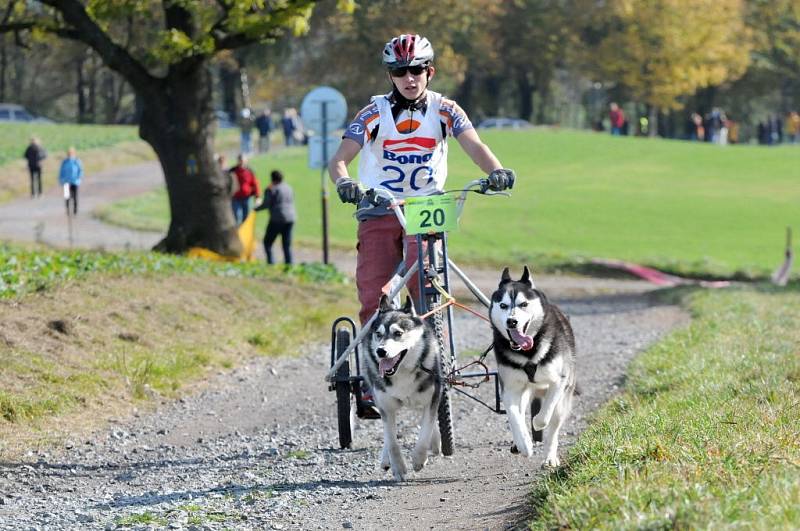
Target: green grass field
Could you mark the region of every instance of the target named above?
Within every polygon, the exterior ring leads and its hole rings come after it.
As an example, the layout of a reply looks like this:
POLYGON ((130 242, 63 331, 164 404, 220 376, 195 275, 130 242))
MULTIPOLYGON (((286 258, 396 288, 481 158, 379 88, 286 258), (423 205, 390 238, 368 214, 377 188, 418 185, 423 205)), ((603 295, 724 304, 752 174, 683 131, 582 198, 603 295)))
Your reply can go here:
POLYGON ((0 128, 0 166, 14 160, 21 160, 31 136, 37 136, 47 150, 50 156, 60 155, 73 145, 79 151, 87 149, 109 146, 123 142, 139 140, 137 126, 115 126, 95 125, 20 123, 1 123, 0 128))
MULTIPOLYGON (((511 198, 470 196, 459 231, 451 236, 451 254, 460 259, 493 263, 526 262, 539 269, 554 269, 595 257, 626 259, 685 274, 730 276, 739 271, 746 276, 765 276, 782 260, 785 228, 800 223, 800 149, 747 146, 719 146, 675 141, 603 135, 585 132, 551 130, 529 132, 485 131, 481 136, 506 166, 516 169, 519 181, 511 198)), ((271 169, 281 169, 296 192, 299 218, 295 234, 299 240, 317 245, 321 238, 320 172, 307 168, 305 149, 292 148, 254 159, 253 166, 263 182, 271 169)), ((110 217, 121 223, 148 223, 149 229, 164 229, 168 221, 164 191, 115 205, 110 217)), ((351 206, 341 204, 333 192, 330 199, 332 245, 353 247, 356 227, 351 206)), ((451 142, 448 188, 455 188, 481 175, 455 143, 451 142)), ((266 223, 266 213, 261 213, 258 225, 261 233, 266 223)))
POLYGON ((636 359, 629 370, 625 391, 603 408, 569 452, 564 466, 533 487, 531 529, 797 529, 800 524, 800 443, 800 300, 797 282, 792 288, 752 287, 738 289, 697 291, 688 298, 693 320, 688 329, 675 333, 636 359))

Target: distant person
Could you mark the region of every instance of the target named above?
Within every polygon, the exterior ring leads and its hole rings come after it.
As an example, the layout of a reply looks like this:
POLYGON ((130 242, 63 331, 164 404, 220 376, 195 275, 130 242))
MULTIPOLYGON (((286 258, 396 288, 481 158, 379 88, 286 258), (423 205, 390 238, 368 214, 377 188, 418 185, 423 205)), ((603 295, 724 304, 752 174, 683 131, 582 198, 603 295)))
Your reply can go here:
POLYGON ((703 119, 701 115, 697 112, 693 112, 690 116, 689 127, 689 139, 691 140, 704 141, 705 137, 705 129, 703 125, 703 119))
POLYGON ((728 129, 727 129, 726 124, 727 118, 723 110, 717 107, 714 107, 709 116, 707 121, 706 134, 710 136, 710 142, 720 145, 724 145, 727 144, 728 129))
POLYGON ((640 116, 639 121, 639 135, 643 136, 647 136, 649 133, 649 120, 647 116, 640 116))
POLYGON ((42 170, 41 163, 47 156, 46 151, 41 144, 37 137, 31 137, 30 143, 24 153, 24 156, 27 160, 30 177, 31 195, 32 199, 42 195, 42 187, 41 174, 42 170))
POLYGON ((237 224, 241 224, 248 216, 250 209, 250 197, 256 198, 260 195, 258 183, 254 173, 248 166, 248 157, 244 154, 240 154, 237 160, 238 164, 229 170, 234 174, 236 180, 237 188, 232 197, 232 207, 237 224))
POLYGON ((283 182, 283 174, 276 170, 271 172, 271 183, 264 192, 263 200, 256 210, 269 210, 270 216, 263 241, 268 264, 274 264, 272 245, 280 234, 285 264, 292 264, 291 242, 293 225, 296 219, 292 187, 283 182))
POLYGON ((611 102, 609 106, 609 116, 611 131, 611 135, 618 136, 623 134, 623 129, 626 122, 625 116, 623 111, 616 102, 611 102))
POLYGON ((787 141, 792 144, 800 143, 800 114, 796 111, 791 111, 786 118, 786 133, 787 141))
POLYGON ((737 144, 739 141, 739 124, 732 119, 730 115, 726 114, 726 119, 724 123, 724 126, 727 131, 727 144, 737 144))
POLYGON ((270 145, 270 138, 269 136, 273 128, 270 109, 265 108, 255 121, 255 125, 259 133, 259 153, 264 153, 268 152, 270 145))
POLYGON ((248 108, 242 108, 239 123, 241 138, 241 153, 246 154, 250 154, 252 151, 252 131, 254 127, 254 118, 250 109, 248 108))
POLYGON ((68 217, 70 214, 70 201, 72 204, 72 214, 77 216, 78 208, 78 189, 81 183, 83 172, 83 166, 81 161, 77 156, 76 151, 74 147, 70 147, 67 152, 67 158, 62 161, 59 173, 59 182, 63 187, 67 213, 68 217))
POLYGON ((284 109, 284 111, 281 123, 285 139, 285 143, 287 147, 290 146, 295 145, 296 141, 295 136, 295 132, 298 127, 291 108, 284 109))
POLYGON ((778 115, 772 115, 768 118, 766 127, 767 133, 767 141, 768 145, 777 145, 781 143, 783 139, 783 125, 782 121, 778 115))
POLYGON ((767 126, 764 121, 759 121, 757 125, 757 131, 758 143, 761 145, 768 145, 768 135, 767 126))

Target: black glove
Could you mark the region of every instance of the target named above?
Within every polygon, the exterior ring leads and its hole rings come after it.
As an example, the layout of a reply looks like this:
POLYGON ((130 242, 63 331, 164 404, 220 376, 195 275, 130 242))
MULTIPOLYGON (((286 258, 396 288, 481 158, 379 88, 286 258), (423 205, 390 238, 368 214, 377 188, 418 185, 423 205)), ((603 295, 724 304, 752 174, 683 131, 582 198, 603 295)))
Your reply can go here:
POLYGON ((513 170, 509 169, 498 169, 493 171, 489 174, 488 179, 489 189, 495 191, 500 191, 513 188, 515 180, 515 174, 513 170))
POLYGON ((336 190, 340 198, 343 203, 349 203, 358 204, 363 197, 363 192, 356 182, 349 177, 340 177, 336 182, 336 190))

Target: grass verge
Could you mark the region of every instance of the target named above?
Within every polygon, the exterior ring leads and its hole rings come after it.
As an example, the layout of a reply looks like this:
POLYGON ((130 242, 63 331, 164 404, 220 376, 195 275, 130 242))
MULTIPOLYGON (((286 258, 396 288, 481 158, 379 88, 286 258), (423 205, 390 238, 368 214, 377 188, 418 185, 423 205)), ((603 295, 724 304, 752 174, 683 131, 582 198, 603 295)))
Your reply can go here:
POLYGON ((762 529, 797 529, 800 525, 800 296, 800 284, 787 289, 751 288, 695 292, 687 297, 694 319, 688 329, 675 333, 636 359, 630 367, 626 390, 602 409, 571 450, 565 466, 536 485, 532 497, 532 529, 708 529, 731 528, 762 529))
POLYGON ((325 341, 329 333, 328 323, 338 315, 354 312, 352 290, 339 275, 324 267, 270 268, 262 264, 220 264, 169 256, 125 254, 37 252, 28 250, 17 252, 14 266, 33 279, 0 299, 0 418, 0 455, 51 443, 110 417, 124 414, 132 408, 190 391, 212 371, 225 370, 255 355, 290 355, 301 352, 305 344, 325 341), (285 337, 303 338, 289 345, 285 337))

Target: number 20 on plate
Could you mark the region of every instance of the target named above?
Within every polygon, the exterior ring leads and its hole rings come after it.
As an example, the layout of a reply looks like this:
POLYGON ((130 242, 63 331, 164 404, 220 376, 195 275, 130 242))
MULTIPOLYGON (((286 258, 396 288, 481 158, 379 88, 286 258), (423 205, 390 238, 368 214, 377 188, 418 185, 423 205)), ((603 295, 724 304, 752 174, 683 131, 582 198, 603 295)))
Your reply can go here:
POLYGON ((413 197, 405 199, 404 211, 406 219, 406 234, 425 234, 433 232, 448 232, 458 229, 456 198, 451 195, 435 195, 423 197, 413 197))

